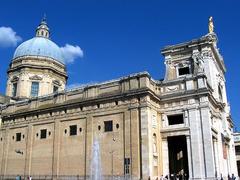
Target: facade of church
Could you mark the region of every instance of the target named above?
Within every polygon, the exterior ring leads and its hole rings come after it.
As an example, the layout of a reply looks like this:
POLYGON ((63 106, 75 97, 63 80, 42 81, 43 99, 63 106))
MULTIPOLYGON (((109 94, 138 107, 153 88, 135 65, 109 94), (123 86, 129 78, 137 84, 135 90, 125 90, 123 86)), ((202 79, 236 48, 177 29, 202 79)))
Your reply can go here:
POLYGON ((84 179, 90 178, 98 167, 104 179, 120 178, 145 179, 155 179, 162 176, 180 175, 190 179, 214 179, 234 174, 237 175, 236 161, 234 143, 232 134, 233 126, 226 94, 225 81, 225 74, 226 70, 223 59, 217 48, 217 35, 213 32, 209 33, 203 37, 179 44, 165 47, 161 52, 165 58, 166 72, 163 80, 155 80, 146 72, 142 72, 106 82, 88 85, 70 90, 65 90, 65 85, 67 81, 67 74, 60 48, 49 39, 49 29, 44 19, 36 30, 36 37, 22 43, 16 50, 7 72, 8 76, 6 96, 0 97, 1 105, 0 148, 0 176, 4 179, 18 175, 42 178, 65 179, 69 178, 84 179), (97 167, 93 165, 96 160, 94 154, 98 150, 97 167), (94 145, 98 145, 97 150, 94 145))

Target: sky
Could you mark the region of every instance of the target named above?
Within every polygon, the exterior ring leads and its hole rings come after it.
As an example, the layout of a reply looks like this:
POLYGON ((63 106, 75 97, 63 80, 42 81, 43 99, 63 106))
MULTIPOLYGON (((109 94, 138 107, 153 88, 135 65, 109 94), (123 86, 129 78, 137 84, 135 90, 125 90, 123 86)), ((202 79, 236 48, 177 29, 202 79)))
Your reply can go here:
POLYGON ((203 36, 208 33, 208 20, 209 16, 213 16, 215 29, 219 41, 218 46, 223 57, 227 68, 226 77, 228 100, 231 106, 232 117, 238 130, 240 130, 240 113, 239 109, 240 81, 240 76, 239 72, 240 64, 240 10, 240 1, 234 0, 203 0, 199 1, 189 0, 99 0, 20 0, 2 0, 0 7, 0 93, 4 95, 7 81, 6 72, 17 45, 35 36, 35 30, 45 13, 47 17, 47 21, 51 31, 51 39, 61 47, 68 59, 66 63, 69 77, 68 82, 68 87, 73 87, 82 84, 100 82, 117 78, 134 73, 144 71, 148 71, 154 79, 163 79, 165 71, 164 59, 160 52, 164 46, 179 43, 203 36))

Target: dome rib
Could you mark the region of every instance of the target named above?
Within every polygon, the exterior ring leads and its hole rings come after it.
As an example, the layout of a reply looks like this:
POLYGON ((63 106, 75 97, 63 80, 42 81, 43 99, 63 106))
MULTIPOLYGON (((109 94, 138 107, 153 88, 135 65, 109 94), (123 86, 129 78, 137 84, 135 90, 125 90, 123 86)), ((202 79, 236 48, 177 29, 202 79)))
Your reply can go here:
POLYGON ((43 37, 35 37, 31 39, 26 41, 19 45, 15 51, 13 58, 13 59, 24 56, 36 56, 49 57, 54 59, 62 63, 64 63, 64 58, 61 50, 55 43, 48 39, 43 37))

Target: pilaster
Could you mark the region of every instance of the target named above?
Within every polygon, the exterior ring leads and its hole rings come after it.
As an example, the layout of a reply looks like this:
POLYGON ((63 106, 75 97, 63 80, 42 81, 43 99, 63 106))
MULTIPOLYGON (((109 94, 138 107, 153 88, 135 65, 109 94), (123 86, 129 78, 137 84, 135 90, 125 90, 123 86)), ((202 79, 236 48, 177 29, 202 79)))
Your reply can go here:
POLYGON ((31 174, 31 161, 32 149, 33 133, 33 128, 32 124, 29 124, 28 127, 27 137, 26 152, 25 170, 24 172, 25 176, 30 176, 31 174))
POLYGON ((60 148, 59 150, 60 146, 60 121, 56 119, 55 118, 54 129, 54 139, 53 144, 54 142, 53 153, 53 165, 52 172, 54 180, 56 177, 56 180, 59 173, 59 156, 60 148))

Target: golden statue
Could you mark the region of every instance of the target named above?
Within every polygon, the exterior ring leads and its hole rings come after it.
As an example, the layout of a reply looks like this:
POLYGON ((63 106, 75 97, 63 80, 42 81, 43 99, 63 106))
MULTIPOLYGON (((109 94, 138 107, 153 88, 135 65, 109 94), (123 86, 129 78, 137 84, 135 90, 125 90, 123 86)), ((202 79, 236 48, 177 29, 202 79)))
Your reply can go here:
POLYGON ((211 15, 209 18, 208 29, 209 29, 209 33, 213 33, 214 31, 213 17, 211 15))

